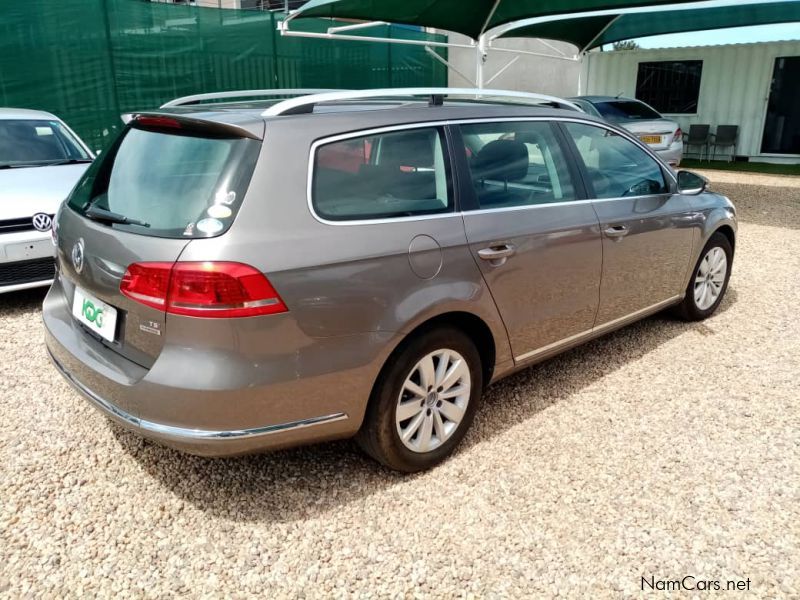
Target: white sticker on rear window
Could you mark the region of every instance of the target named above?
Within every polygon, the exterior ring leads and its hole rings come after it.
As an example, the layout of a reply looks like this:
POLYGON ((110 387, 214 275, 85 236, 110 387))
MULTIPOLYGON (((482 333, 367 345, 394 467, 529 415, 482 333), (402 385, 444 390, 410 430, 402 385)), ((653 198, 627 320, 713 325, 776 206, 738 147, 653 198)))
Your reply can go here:
POLYGON ((215 196, 215 204, 222 204, 229 205, 234 203, 236 199, 236 191, 218 191, 215 196))
POLYGON ((222 230, 224 226, 222 222, 216 219, 212 218, 206 218, 208 219, 203 219, 197 223, 196 227, 198 231, 209 234, 217 233, 222 230))
POLYGON ((232 214, 232 210, 227 206, 219 204, 215 204, 207 209, 207 214, 211 217, 219 219, 229 218, 232 214))

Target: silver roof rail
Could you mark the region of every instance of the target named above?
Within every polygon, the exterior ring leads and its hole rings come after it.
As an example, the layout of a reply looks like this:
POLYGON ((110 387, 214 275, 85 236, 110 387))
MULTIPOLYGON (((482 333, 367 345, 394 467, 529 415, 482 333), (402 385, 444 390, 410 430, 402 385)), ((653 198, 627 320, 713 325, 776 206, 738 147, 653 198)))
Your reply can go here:
POLYGON ((337 90, 329 89, 262 89, 258 90, 242 90, 222 92, 216 92, 199 94, 182 97, 172 100, 162 105, 161 109, 199 103, 206 100, 218 100, 238 98, 246 98, 260 96, 285 97, 286 96, 304 96, 325 93, 335 92, 337 90))
POLYGON ((422 96, 430 96, 432 104, 441 104, 444 97, 460 96, 475 99, 493 99, 498 100, 505 99, 524 104, 535 104, 552 103, 560 107, 572 109, 580 112, 580 108, 572 102, 557 97, 533 93, 505 90, 495 90, 471 88, 433 88, 396 88, 361 90, 347 90, 313 94, 293 98, 282 101, 270 107, 261 114, 265 117, 306 113, 312 112, 315 105, 326 102, 373 99, 398 98, 398 99, 422 96))

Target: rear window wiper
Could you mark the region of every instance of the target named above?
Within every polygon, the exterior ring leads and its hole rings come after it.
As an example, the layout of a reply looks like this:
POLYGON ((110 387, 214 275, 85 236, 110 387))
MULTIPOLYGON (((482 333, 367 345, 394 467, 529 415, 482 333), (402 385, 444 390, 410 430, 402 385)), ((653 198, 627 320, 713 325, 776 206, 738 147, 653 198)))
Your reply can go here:
POLYGON ((138 225, 144 227, 150 227, 150 224, 144 221, 139 220, 127 217, 123 215, 94 206, 90 206, 84 213, 86 217, 99 222, 118 224, 123 224, 138 225))

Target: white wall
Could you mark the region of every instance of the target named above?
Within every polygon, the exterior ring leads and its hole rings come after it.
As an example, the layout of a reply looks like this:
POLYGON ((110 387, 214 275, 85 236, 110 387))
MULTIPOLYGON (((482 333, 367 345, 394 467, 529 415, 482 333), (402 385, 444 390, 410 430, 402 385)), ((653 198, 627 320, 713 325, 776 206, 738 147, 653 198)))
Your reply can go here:
MULTIPOLYGON (((559 96, 572 96, 577 94, 580 67, 577 62, 551 58, 494 51, 490 50, 484 71, 486 82, 515 56, 521 56, 518 61, 493 81, 485 86, 495 89, 504 89, 533 92, 559 96)), ((449 69, 449 86, 454 87, 474 87, 476 72, 476 62, 477 50, 473 49, 448 48, 449 60, 453 66, 469 78, 469 82, 457 74, 453 69, 449 69)), ((554 54, 553 50, 536 39, 509 39, 495 44, 503 48, 518 49, 547 54, 554 54)), ((566 55, 572 57, 576 51, 575 47, 566 43, 551 42, 566 55)), ((451 33, 448 40, 452 43, 467 44, 469 38, 451 33)))
POLYGON ((713 129, 718 125, 732 124, 741 126, 737 154, 751 157, 755 160, 778 160, 776 156, 762 155, 760 149, 775 58, 783 56, 800 56, 800 41, 749 44, 608 52, 591 52, 584 61, 583 77, 587 94, 635 96, 639 62, 667 60, 704 60, 697 115, 667 115, 678 121, 685 131, 694 123, 709 123, 713 129))

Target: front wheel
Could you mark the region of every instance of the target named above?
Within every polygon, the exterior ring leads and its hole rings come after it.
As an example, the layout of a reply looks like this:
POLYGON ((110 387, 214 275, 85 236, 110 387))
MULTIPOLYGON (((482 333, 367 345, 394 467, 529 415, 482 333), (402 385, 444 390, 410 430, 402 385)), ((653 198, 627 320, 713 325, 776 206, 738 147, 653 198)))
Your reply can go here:
POLYGON ((420 335, 406 343, 387 363, 376 384, 357 440, 364 451, 388 467, 405 472, 413 472, 426 469, 444 460, 455 448, 464 436, 474 416, 483 388, 481 358, 471 339, 456 328, 443 327, 420 335))
POLYGON ((714 233, 702 251, 687 288, 684 300, 677 308, 678 315, 685 319, 692 321, 705 319, 713 314, 721 303, 727 289, 731 271, 733 253, 731 245, 727 237, 720 233, 714 233))

